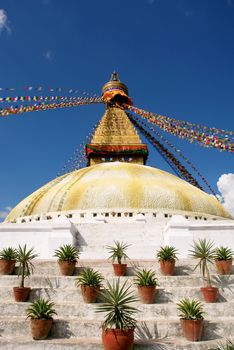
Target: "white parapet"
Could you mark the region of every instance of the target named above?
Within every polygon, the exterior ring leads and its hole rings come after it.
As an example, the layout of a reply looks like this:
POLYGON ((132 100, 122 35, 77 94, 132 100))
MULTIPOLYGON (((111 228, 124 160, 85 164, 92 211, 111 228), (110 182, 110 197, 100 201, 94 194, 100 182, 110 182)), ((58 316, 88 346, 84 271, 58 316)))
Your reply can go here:
POLYGON ((116 212, 98 211, 75 212, 69 213, 48 213, 40 217, 27 217, 21 218, 15 223, 4 223, 0 224, 0 249, 9 246, 17 247, 26 243, 29 247, 34 247, 43 259, 52 258, 55 249, 64 244, 72 244, 78 246, 81 251, 81 258, 94 259, 103 259, 109 256, 106 246, 114 244, 114 241, 123 241, 130 245, 128 251, 129 257, 133 259, 154 259, 156 251, 163 245, 173 245, 178 249, 180 257, 186 258, 193 241, 205 237, 214 241, 216 245, 227 245, 234 250, 234 220, 223 220, 207 216, 206 217, 195 215, 174 215, 169 211, 150 211, 140 212, 136 211, 129 212, 123 209, 116 212))

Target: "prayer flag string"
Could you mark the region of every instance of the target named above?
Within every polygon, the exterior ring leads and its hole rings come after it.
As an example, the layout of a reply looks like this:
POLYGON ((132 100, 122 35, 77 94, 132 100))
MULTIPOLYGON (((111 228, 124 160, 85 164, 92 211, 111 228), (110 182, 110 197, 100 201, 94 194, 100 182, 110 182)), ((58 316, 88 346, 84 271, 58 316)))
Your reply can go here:
POLYGON ((57 177, 58 177, 65 174, 82 168, 86 166, 87 160, 85 151, 86 149, 86 144, 89 144, 91 140, 96 129, 97 125, 93 125, 91 132, 86 136, 85 141, 80 144, 75 150, 72 156, 70 157, 62 168, 57 175, 57 177))
MULTIPOLYGON (((218 199, 218 198, 215 192, 210 185, 206 179, 194 165, 186 156, 169 141, 155 129, 157 128, 151 124, 147 121, 147 125, 143 120, 139 120, 136 116, 135 120, 136 118, 137 122, 145 128, 149 129, 152 132, 156 134, 158 138, 159 138, 179 155, 193 170, 200 178, 206 185, 207 187, 214 196, 218 199)), ((131 115, 130 120, 132 120, 133 116, 132 117, 131 115)))
POLYGON ((190 123, 177 120, 157 114, 146 111, 130 105, 125 105, 125 108, 136 114, 140 115, 142 118, 147 119, 150 123, 155 125, 162 129, 162 130, 172 134, 173 135, 186 140, 190 142, 195 142, 199 144, 204 147, 211 147, 219 149, 221 151, 227 151, 233 153, 234 151, 234 137, 233 139, 234 132, 226 130, 211 128, 205 126, 197 125, 194 128, 195 124, 190 123))
POLYGON ((44 110, 62 108, 73 107, 81 105, 84 105, 96 103, 101 103, 103 102, 101 98, 97 97, 98 98, 87 98, 71 101, 55 103, 56 102, 47 104, 45 102, 37 103, 36 103, 32 105, 22 105, 24 104, 2 108, 0 108, 0 117, 6 117, 10 115, 15 115, 24 113, 44 110))
MULTIPOLYGON (((13 103, 22 102, 47 101, 45 102, 52 101, 65 101, 80 100, 84 100, 88 98, 92 99, 91 98, 93 97, 88 97, 81 96, 83 97, 71 96, 59 96, 55 95, 51 96, 40 96, 36 95, 30 96, 31 95, 27 95, 25 96, 14 96, 0 97, 0 103, 13 103)), ((92 98, 97 98, 97 96, 92 96, 94 97, 92 98)))
POLYGON ((160 154, 167 162, 179 177, 185 180, 194 186, 202 190, 204 189, 199 185, 197 181, 189 172, 172 153, 168 151, 168 149, 164 146, 148 131, 141 125, 130 115, 129 116, 129 117, 131 121, 136 127, 147 139, 160 154))

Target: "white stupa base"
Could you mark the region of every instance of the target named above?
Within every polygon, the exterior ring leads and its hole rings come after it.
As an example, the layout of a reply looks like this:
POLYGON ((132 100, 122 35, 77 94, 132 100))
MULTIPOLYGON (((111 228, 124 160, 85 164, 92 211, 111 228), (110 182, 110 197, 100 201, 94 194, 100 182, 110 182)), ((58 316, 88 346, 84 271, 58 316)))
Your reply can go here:
POLYGON ((218 246, 222 245, 228 246, 234 250, 234 220, 221 220, 205 218, 205 220, 192 218, 188 219, 181 215, 167 215, 160 213, 155 214, 153 213, 135 213, 131 216, 122 215, 108 216, 100 214, 82 216, 82 221, 78 214, 68 218, 64 216, 57 217, 47 220, 24 221, 16 223, 4 223, 0 224, 0 249, 10 246, 17 247, 25 244, 29 247, 34 247, 41 259, 53 258, 54 250, 64 244, 72 244, 78 246, 81 252, 81 258, 88 259, 106 259, 109 255, 106 246, 113 245, 114 241, 122 241, 129 244, 128 252, 128 256, 133 259, 154 259, 156 250, 161 246, 166 245, 173 245, 178 249, 180 258, 184 258, 188 257, 188 251, 191 247, 192 241, 201 238, 211 239, 218 246))

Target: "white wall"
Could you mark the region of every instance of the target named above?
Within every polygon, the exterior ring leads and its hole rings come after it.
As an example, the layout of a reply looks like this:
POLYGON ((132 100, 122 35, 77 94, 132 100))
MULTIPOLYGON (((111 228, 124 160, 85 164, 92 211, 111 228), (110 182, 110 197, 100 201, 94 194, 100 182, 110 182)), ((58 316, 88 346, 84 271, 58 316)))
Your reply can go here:
POLYGON ((123 241, 131 245, 128 250, 129 257, 133 259, 154 259, 156 250, 162 245, 168 244, 173 245, 178 249, 181 257, 186 257, 193 241, 198 239, 206 237, 213 240, 217 245, 227 245, 234 250, 234 220, 198 221, 185 219, 183 216, 175 215, 167 219, 162 215, 155 216, 138 214, 132 217, 115 217, 111 219, 103 217, 102 215, 90 216, 81 222, 79 218, 74 217, 70 220, 63 216, 53 220, 37 221, 32 222, 0 224, 0 249, 9 246, 17 247, 26 243, 29 247, 34 247, 39 254, 41 259, 53 258, 54 250, 63 244, 73 244, 79 246, 82 253, 80 258, 95 259, 104 259, 108 257, 107 245, 113 245, 114 240, 123 241))

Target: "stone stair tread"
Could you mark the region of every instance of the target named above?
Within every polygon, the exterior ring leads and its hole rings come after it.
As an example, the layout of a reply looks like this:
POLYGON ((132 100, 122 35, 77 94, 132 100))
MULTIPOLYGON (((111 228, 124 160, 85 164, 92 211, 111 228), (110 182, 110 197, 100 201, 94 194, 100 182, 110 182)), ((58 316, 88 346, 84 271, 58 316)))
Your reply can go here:
MULTIPOLYGON (((10 337, 8 338, 0 339, 0 348, 11 344, 14 347, 17 343, 17 350, 20 345, 20 349, 26 348, 29 349, 33 348, 40 349, 63 349, 67 348, 94 350, 102 349, 101 338, 88 337, 72 338, 61 338, 57 339, 49 338, 45 340, 36 341, 29 337, 10 337), (80 344, 82 347, 77 348, 80 344)), ((220 338, 217 342, 217 339, 204 341, 194 342, 190 342, 183 338, 177 338, 161 338, 146 340, 141 340, 135 339, 134 344, 134 349, 153 349, 175 349, 175 345, 177 349, 185 350, 192 349, 212 349, 212 346, 217 346, 217 343, 226 342, 226 339, 220 338)))
MULTIPOLYGON (((82 324, 84 323, 101 324, 103 320, 101 319, 94 319, 87 317, 78 318, 75 316, 71 316, 59 317, 55 315, 53 319, 54 319, 55 322, 61 321, 61 322, 65 321, 74 322, 82 324)), ((165 324, 172 322, 180 321, 180 318, 176 316, 170 316, 165 319, 152 317, 148 317, 143 319, 139 319, 137 323, 138 325, 144 323, 144 322, 151 323, 167 323, 165 324)), ((208 322, 234 322, 234 316, 221 316, 217 317, 205 317, 204 320, 208 322)), ((26 320, 26 316, 24 315, 22 316, 0 316, 0 322, 5 320, 9 321, 13 321, 26 320)))

